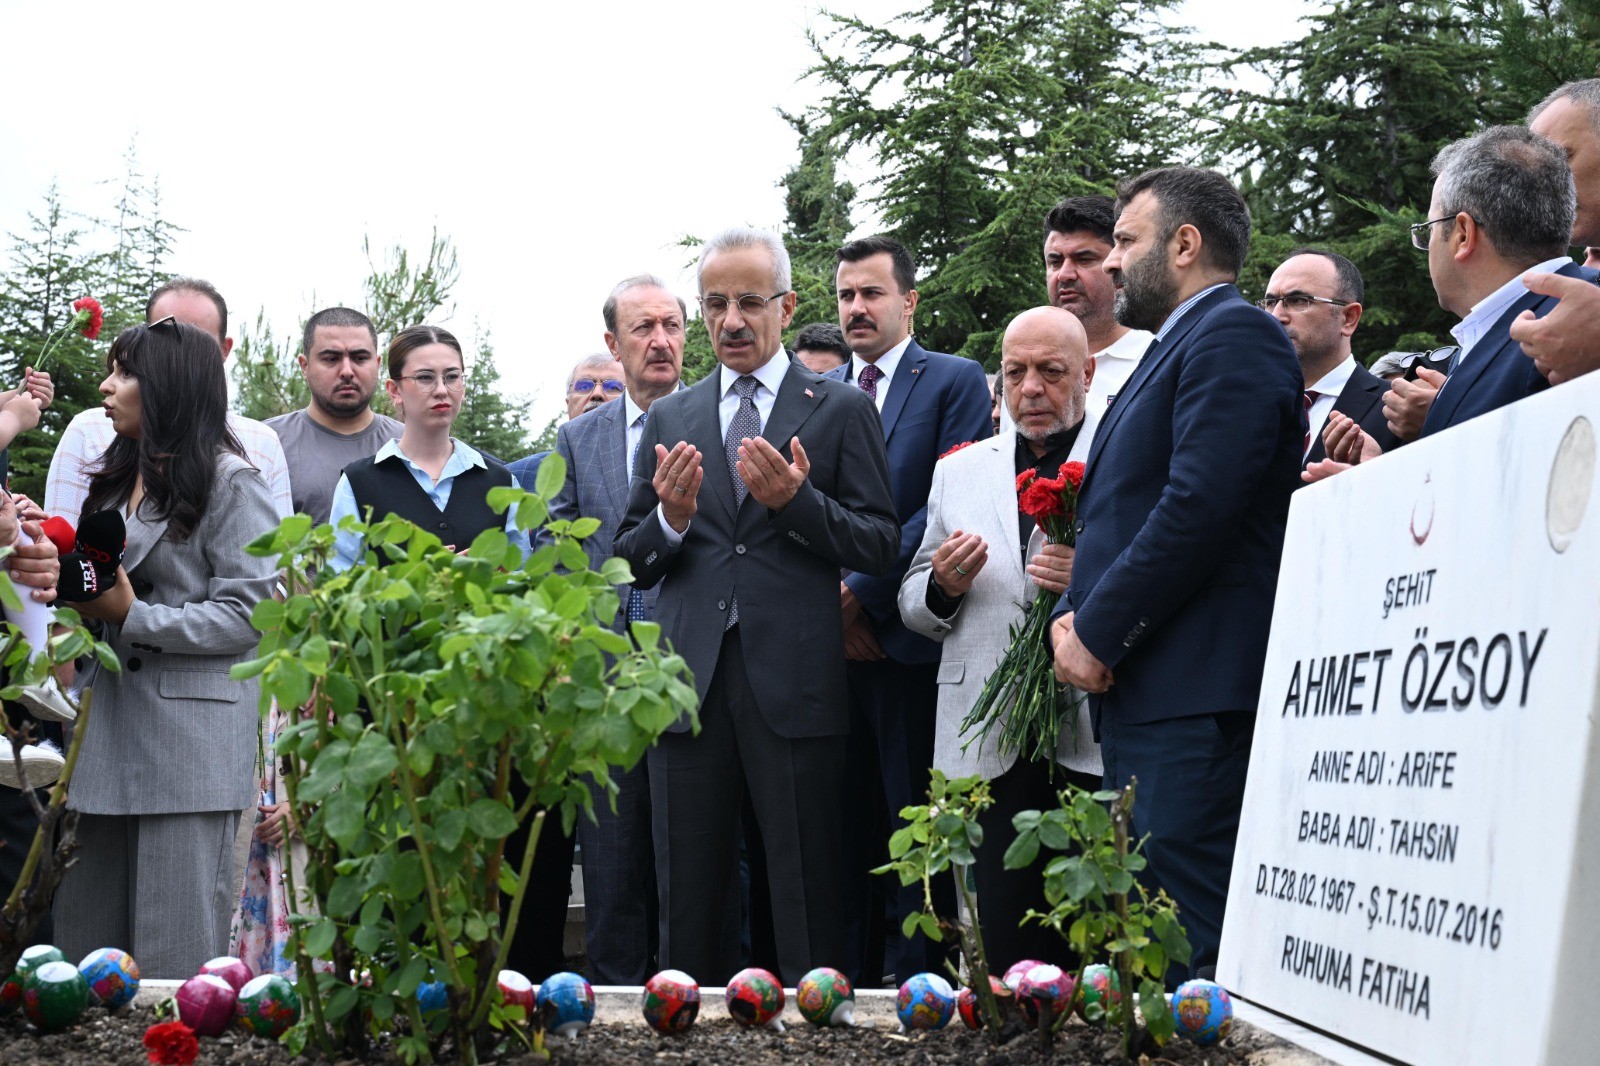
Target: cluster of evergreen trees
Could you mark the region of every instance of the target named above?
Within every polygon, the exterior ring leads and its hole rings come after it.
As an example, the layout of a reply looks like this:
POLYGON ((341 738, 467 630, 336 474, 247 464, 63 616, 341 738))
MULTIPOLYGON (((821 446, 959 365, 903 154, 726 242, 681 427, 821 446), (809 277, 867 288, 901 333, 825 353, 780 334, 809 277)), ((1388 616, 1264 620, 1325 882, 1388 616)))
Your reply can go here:
MULTIPOLYGON (((801 299, 795 323, 837 319, 831 294, 834 251, 856 226, 853 210, 863 206, 917 255, 921 272, 917 335, 926 346, 996 363, 1000 336, 1009 317, 1044 300, 1041 222, 1049 207, 1067 194, 1113 191, 1117 180, 1152 166, 1179 163, 1215 167, 1237 179, 1252 209, 1256 232, 1242 287, 1253 298, 1290 248, 1311 242, 1350 255, 1367 278, 1368 308, 1355 341, 1358 358, 1441 344, 1452 321, 1437 305, 1423 258, 1411 247, 1405 225, 1422 219, 1433 185, 1428 163, 1442 146, 1491 124, 1522 121, 1530 107, 1564 81, 1600 75, 1600 0, 1336 0, 1305 20, 1302 36, 1280 46, 1242 50, 1197 41, 1172 21, 1176 0, 927 0, 884 25, 836 14, 812 41, 824 100, 801 115, 786 115, 800 141, 800 163, 781 180, 787 196, 786 234, 801 299), (835 174, 846 157, 874 177, 865 201, 835 174)), ((703 330, 694 330, 692 370, 703 373, 711 357, 703 330)))

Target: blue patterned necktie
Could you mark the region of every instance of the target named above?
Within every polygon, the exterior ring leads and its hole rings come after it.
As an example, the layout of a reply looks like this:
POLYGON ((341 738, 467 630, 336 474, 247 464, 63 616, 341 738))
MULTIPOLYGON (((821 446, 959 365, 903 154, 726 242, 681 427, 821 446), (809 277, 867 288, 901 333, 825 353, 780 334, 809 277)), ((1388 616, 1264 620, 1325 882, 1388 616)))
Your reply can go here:
MULTIPOLYGON (((729 424, 725 440, 725 451, 736 502, 736 512, 748 494, 748 489, 737 470, 738 450, 743 439, 754 438, 760 434, 762 428, 759 413, 754 404, 754 395, 760 383, 755 377, 744 375, 734 381, 732 388, 739 398, 739 405, 729 424)), ((736 591, 731 600, 725 631, 733 626, 738 620, 738 603, 736 591)))
MULTIPOLYGON (((630 623, 648 620, 644 602, 644 594, 640 589, 630 589, 626 611, 626 619, 630 623)), ((642 432, 648 417, 648 411, 642 411, 634 423, 640 430, 639 437, 630 449, 628 467, 630 477, 633 469, 638 449, 642 440, 642 432)))

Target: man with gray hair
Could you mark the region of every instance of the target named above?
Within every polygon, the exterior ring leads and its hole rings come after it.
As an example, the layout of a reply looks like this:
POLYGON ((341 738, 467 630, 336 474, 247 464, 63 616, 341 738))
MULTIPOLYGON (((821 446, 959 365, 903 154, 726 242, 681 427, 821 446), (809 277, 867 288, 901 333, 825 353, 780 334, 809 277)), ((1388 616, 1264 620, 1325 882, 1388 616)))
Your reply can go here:
MULTIPOLYGON (((569 374, 565 397, 568 420, 573 419, 621 395, 625 388, 621 364, 614 355, 607 353, 596 353, 582 356, 569 374)), ((534 453, 508 464, 508 468, 516 479, 519 486, 528 491, 534 491, 538 471, 544 459, 551 452, 547 450, 534 453)))
POLYGON ((1510 334, 1510 325, 1525 313, 1539 319, 1553 308, 1556 300, 1529 290, 1524 276, 1553 273, 1582 280, 1586 273, 1566 255, 1577 209, 1573 178, 1562 147, 1524 127, 1499 126, 1445 147, 1433 161, 1436 180, 1427 220, 1411 229, 1417 246, 1427 252, 1430 275, 1441 306, 1463 319, 1451 331, 1460 347, 1451 374, 1432 403, 1422 429, 1424 438, 1549 387, 1510 334))
MULTIPOLYGON (((685 304, 656 276, 639 274, 616 284, 602 306, 608 352, 621 364, 625 389, 619 402, 602 403, 560 427, 555 451, 565 462, 565 480, 550 506, 551 519, 596 518, 601 526, 582 543, 595 571, 614 554, 613 540, 628 498, 630 472, 654 402, 678 389, 687 316, 685 304)), ((619 789, 614 806, 597 796, 594 820, 580 817, 577 828, 583 859, 586 951, 593 983, 608 985, 641 985, 649 975, 656 908, 649 783, 646 762, 612 775, 619 789)), ((622 606, 614 627, 625 635, 631 623, 650 620, 658 591, 621 586, 622 606)), ((536 533, 536 548, 554 542, 543 528, 536 533)))
POLYGON ((647 753, 660 907, 660 966, 691 972, 702 984, 721 985, 741 966, 739 844, 746 797, 764 847, 780 979, 789 986, 815 965, 835 965, 843 945, 840 915, 840 788, 849 718, 843 654, 817 656, 814 649, 843 648, 839 571, 882 574, 895 563, 899 535, 879 414, 867 394, 791 362, 781 340, 796 308, 787 251, 773 233, 734 228, 706 243, 698 267, 699 299, 719 368, 692 387, 654 402, 638 448, 627 507, 613 549, 632 566, 636 589, 659 589, 655 620, 693 674, 700 704, 698 733, 683 718, 647 753))
MULTIPOLYGON (((1559 305, 1542 319, 1526 313, 1511 325, 1510 334, 1549 382, 1554 385, 1600 367, 1600 288, 1582 281, 1548 274, 1524 280, 1531 292, 1559 299, 1559 305)), ((1600 79, 1589 79, 1561 85, 1529 114, 1529 128, 1559 144, 1565 150, 1574 178, 1577 207, 1571 243, 1588 246, 1585 266, 1598 266, 1595 246, 1600 244, 1600 79)))

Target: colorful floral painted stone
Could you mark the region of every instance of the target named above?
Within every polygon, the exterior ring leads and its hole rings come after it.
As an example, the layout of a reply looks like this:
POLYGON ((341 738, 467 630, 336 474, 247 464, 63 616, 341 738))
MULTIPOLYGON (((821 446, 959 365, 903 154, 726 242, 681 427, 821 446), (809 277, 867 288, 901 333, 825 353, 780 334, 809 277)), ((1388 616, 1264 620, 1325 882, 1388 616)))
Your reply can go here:
POLYGON ((799 1011, 807 1021, 819 1026, 851 1026, 855 1024, 854 1015, 855 998, 853 988, 847 977, 837 970, 827 967, 818 967, 805 974, 796 985, 796 998, 799 1011))
POLYGON ((445 983, 440 981, 429 981, 420 983, 416 991, 416 996, 420 1012, 425 1015, 445 1010, 448 1005, 448 995, 445 983))
POLYGON ((1072 977, 1053 964, 1040 964, 1028 970, 1022 975, 1017 988, 1018 1006, 1029 1028, 1036 1028, 1047 1009, 1051 1019, 1059 1018, 1063 1013, 1070 1013, 1072 1006, 1073 981, 1072 977))
POLYGON ((1076 1000, 1076 1006, 1079 1016, 1092 1024, 1101 1024, 1108 1020, 1107 1015, 1121 1004, 1120 983, 1116 973, 1110 966, 1103 964, 1093 964, 1084 968, 1082 979, 1076 1000), (1090 1018, 1090 1006, 1098 1007, 1099 1011, 1094 1018, 1090 1018))
POLYGON ((255 976, 250 967, 239 958, 228 956, 212 958, 201 966, 197 973, 215 975, 223 979, 238 992, 255 976))
POLYGON ((301 1007, 300 999, 293 985, 283 976, 276 974, 265 974, 251 979, 238 992, 235 1014, 240 1023, 253 1034, 275 1040, 299 1021, 301 1007))
POLYGON ((529 1020, 533 1019, 536 1002, 536 992, 531 980, 517 970, 500 970, 497 977, 497 985, 501 994, 502 1005, 506 1007, 519 1006, 524 1010, 524 1018, 529 1020))
POLYGON ((642 997, 642 1009, 645 1020, 655 1031, 668 1035, 685 1032, 692 1026, 698 1015, 701 999, 699 986, 688 974, 677 970, 665 970, 651 977, 645 984, 642 997))
POLYGON ((0 1014, 10 1013, 22 1006, 25 981, 37 967, 52 961, 65 961, 65 955, 52 945, 34 945, 24 950, 19 958, 12 974, 0 986, 0 1014))
POLYGON ((88 1004, 88 983, 74 965, 58 959, 38 964, 26 979, 23 994, 23 1009, 29 1021, 42 1030, 53 1031, 63 1029, 77 1021, 88 1004))
POLYGON ((88 983, 90 1001, 114 1010, 131 1003, 137 994, 140 982, 140 969, 130 954, 116 948, 102 948, 92 952, 81 961, 78 968, 88 983))
POLYGON ((214 974, 199 974, 182 984, 175 995, 179 1019, 199 1036, 217 1036, 224 1032, 234 1017, 238 992, 223 978, 214 974))
POLYGON ((572 1036, 582 1031, 592 1022, 595 1012, 595 999, 590 983, 577 973, 563 972, 549 977, 539 988, 537 998, 541 1026, 547 1031, 562 1036, 572 1036))
POLYGON ((1212 981, 1197 979, 1182 983, 1172 996, 1172 1012, 1178 1033, 1202 1045, 1214 1044, 1228 1035, 1232 1028, 1233 1010, 1230 996, 1223 987, 1212 981))
POLYGON ((904 1030, 938 1030, 947 1024, 955 1012, 956 1002, 955 992, 943 977, 930 973, 920 973, 913 976, 899 987, 897 999, 897 1015, 904 1030))
POLYGON ((741 971, 728 981, 725 991, 726 1004, 731 1015, 742 1024, 755 1027, 770 1026, 781 1031, 783 1027, 780 1017, 785 1004, 785 994, 782 985, 774 975, 764 969, 752 967, 741 971))
POLYGON ((1020 961, 1012 965, 1005 973, 1002 980, 1002 984, 1013 993, 1017 991, 1022 975, 1031 969, 1042 964, 1040 960, 1029 959, 1020 961))

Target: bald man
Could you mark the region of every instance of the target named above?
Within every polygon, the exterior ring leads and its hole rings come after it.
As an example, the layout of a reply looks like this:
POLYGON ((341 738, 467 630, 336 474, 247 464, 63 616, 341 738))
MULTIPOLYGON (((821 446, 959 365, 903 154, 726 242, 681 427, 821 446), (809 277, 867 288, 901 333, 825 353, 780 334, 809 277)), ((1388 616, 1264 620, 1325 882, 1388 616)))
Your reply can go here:
MULTIPOLYGON (((997 750, 994 740, 961 733, 961 725, 1009 642, 1008 635, 1041 587, 1059 595, 1070 581, 1073 550, 1065 545, 1038 545, 1033 520, 1017 511, 1015 481, 1021 471, 1035 467, 1041 476, 1054 476, 1064 462, 1086 459, 1094 430, 1085 420, 1088 393, 1096 370, 1080 318, 1060 307, 1046 306, 1022 312, 1008 326, 1002 344, 1003 396, 1015 428, 951 454, 935 466, 924 535, 898 595, 901 617, 909 629, 942 644, 933 766, 951 778, 977 775, 990 782, 995 805, 979 818, 989 840, 1009 839, 1012 816, 1020 810, 1053 808, 1063 780, 1093 791, 1100 789, 1102 768, 1085 705, 1079 710, 1076 745, 1070 732, 1058 739, 1053 779, 1049 762, 997 750)), ((1018 928, 1029 908, 1047 912, 1042 876, 1044 859, 1029 869, 1005 871, 1002 847, 978 848, 976 865, 980 913, 988 956, 999 961, 1033 957, 1067 967, 1076 964, 1061 937, 1034 924, 1018 928)))

